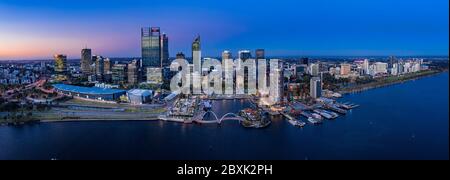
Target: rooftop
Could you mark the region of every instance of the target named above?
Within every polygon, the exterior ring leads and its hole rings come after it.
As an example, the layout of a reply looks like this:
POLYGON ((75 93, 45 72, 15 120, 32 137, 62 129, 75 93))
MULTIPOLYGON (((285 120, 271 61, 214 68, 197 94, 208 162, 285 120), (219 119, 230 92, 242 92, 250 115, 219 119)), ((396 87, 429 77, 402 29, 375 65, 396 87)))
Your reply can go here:
POLYGON ((110 94, 123 93, 127 92, 124 90, 117 89, 113 89, 94 87, 87 87, 77 86, 62 84, 54 84, 53 86, 57 89, 65 91, 87 94, 110 94))
POLYGON ((137 95, 141 95, 150 96, 152 93, 152 91, 143 89, 131 89, 133 90, 129 90, 128 93, 130 94, 137 95))

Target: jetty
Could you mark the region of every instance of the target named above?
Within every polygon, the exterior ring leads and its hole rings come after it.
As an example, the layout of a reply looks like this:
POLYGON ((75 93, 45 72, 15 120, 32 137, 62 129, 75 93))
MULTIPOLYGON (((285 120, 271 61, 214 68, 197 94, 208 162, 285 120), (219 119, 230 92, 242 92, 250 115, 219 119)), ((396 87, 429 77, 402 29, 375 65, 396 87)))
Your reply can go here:
POLYGON ((286 113, 282 112, 281 114, 288 120, 288 122, 294 126, 300 127, 304 127, 306 124, 306 123, 299 120, 297 120, 293 117, 290 115, 286 113))

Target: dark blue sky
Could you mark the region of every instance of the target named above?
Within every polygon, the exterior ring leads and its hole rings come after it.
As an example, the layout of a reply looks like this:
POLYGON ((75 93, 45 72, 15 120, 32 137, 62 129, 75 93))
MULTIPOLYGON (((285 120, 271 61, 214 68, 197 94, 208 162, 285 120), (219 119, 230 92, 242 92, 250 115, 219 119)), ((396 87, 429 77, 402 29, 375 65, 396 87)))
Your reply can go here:
POLYGON ((189 55, 191 42, 198 33, 202 36, 202 48, 204 56, 219 56, 222 50, 231 50, 235 55, 238 49, 248 49, 265 48, 268 55, 296 55, 300 56, 321 55, 351 55, 355 56, 376 55, 448 55, 449 33, 449 18, 448 0, 316 0, 312 1, 286 0, 262 0, 256 1, 234 0, 221 1, 215 0, 173 0, 169 1, 135 0, 64 0, 0 0, 0 59, 46 58, 55 53, 67 54, 72 58, 78 58, 82 47, 86 45, 93 49, 94 53, 109 57, 119 57, 140 56, 140 26, 158 26, 170 36, 170 53, 173 57, 179 50, 189 55))

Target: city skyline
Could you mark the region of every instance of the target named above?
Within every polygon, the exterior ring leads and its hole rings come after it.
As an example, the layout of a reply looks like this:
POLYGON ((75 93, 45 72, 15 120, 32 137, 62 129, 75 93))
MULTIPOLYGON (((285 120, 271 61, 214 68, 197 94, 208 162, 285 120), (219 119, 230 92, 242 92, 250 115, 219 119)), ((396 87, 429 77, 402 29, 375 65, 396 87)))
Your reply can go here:
POLYGON ((289 0, 279 3, 264 1, 260 3, 227 1, 227 3, 199 1, 194 2, 172 1, 168 3, 158 2, 130 1, 125 4, 118 1, 97 1, 93 2, 79 1, 56 2, 48 0, 37 3, 26 1, 17 1, 1 0, 0 5, 1 14, 0 21, 0 40, 0 60, 51 59, 54 54, 66 54, 68 59, 79 59, 81 49, 86 46, 92 49, 92 53, 108 57, 141 57, 141 39, 139 31, 143 27, 159 27, 170 38, 169 47, 170 57, 175 57, 175 53, 180 52, 190 55, 190 44, 199 34, 202 38, 202 56, 219 57, 224 50, 228 50, 235 54, 240 50, 248 49, 253 51, 260 48, 266 49, 266 56, 406 56, 439 55, 448 56, 448 1, 440 1, 426 2, 422 0, 406 1, 395 1, 359 2, 352 0, 337 2, 323 0, 319 2, 298 2, 289 0), (265 11, 247 14, 248 9, 262 9, 265 11))

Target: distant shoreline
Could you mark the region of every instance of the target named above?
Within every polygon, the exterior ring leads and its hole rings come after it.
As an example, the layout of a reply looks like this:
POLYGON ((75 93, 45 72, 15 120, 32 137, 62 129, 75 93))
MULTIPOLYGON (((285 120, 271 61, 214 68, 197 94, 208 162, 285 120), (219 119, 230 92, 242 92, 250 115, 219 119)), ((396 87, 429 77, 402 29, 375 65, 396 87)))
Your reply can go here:
POLYGON ((406 77, 406 79, 401 79, 395 80, 391 82, 374 82, 366 84, 364 84, 349 88, 348 89, 344 88, 341 90, 336 91, 343 95, 348 94, 361 92, 373 89, 386 87, 387 86, 398 84, 410 81, 433 76, 448 72, 448 70, 444 70, 446 71, 434 71, 422 72, 426 74, 420 74, 409 77, 406 77))

